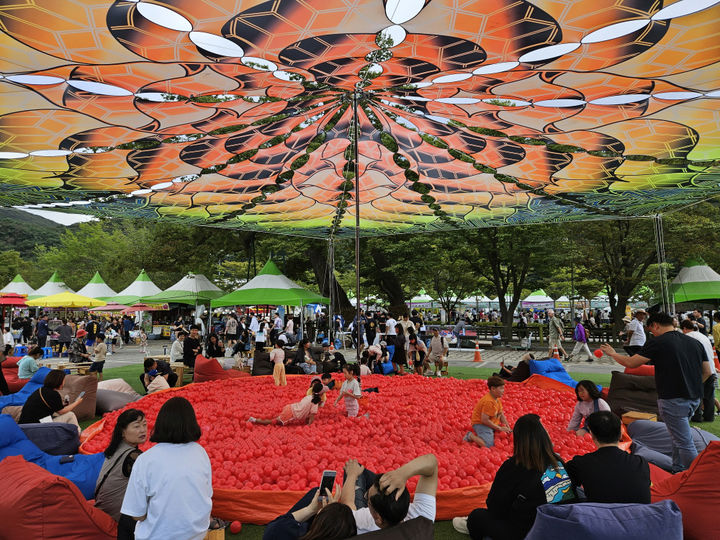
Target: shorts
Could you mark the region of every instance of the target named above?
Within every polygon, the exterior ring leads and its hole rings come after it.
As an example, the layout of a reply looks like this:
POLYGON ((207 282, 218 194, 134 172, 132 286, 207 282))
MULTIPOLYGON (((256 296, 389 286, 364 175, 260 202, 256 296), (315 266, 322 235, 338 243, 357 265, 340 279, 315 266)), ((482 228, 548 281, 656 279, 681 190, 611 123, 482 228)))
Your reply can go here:
POLYGON ((494 446, 494 430, 486 425, 480 424, 475 424, 472 426, 475 433, 478 437, 482 439, 486 446, 486 447, 490 447, 494 446))
POLYGON ((100 361, 102 362, 93 362, 89 368, 89 372, 95 372, 102 373, 105 361, 100 361))
POLYGON ((234 341, 237 340, 237 334, 231 334, 230 333, 226 334, 226 340, 230 340, 234 341))
POLYGON ((290 403, 283 408, 281 412, 278 416, 277 419, 282 425, 286 425, 292 422, 302 422, 302 420, 296 418, 293 412, 290 403))
POLYGON ((555 337, 553 338, 548 338, 549 348, 552 348, 556 346, 559 348, 562 347, 562 341, 559 337, 555 337))
POLYGON ((439 363, 443 357, 443 355, 436 354, 432 354, 428 356, 428 361, 431 362, 435 363, 439 363))

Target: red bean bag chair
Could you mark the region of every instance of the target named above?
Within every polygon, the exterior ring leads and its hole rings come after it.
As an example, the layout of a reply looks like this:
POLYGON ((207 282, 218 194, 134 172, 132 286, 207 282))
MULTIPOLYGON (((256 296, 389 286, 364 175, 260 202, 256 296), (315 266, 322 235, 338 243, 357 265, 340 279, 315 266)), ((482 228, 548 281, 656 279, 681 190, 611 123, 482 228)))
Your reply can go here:
POLYGON ((194 382, 205 382, 215 380, 221 380, 249 376, 247 373, 232 369, 225 371, 215 358, 207 358, 199 354, 195 359, 194 376, 194 382))
POLYGON ((717 472, 720 468, 720 442, 712 441, 707 447, 693 462, 688 470, 674 475, 669 478, 651 486, 651 496, 653 502, 669 499, 673 500, 682 511, 682 515, 684 536, 686 540, 704 540, 720 538, 720 522, 717 518, 717 509, 720 504, 720 485, 717 472))
POLYGON ((10 393, 15 393, 22 389, 28 381, 30 379, 18 379, 18 368, 17 364, 21 357, 7 357, 5 361, 1 364, 3 373, 9 387, 10 393))
POLYGON ((3 480, 3 495, 0 499, 0 523, 2 523, 2 537, 10 539, 115 539, 117 535, 117 524, 111 517, 88 502, 73 482, 63 477, 54 475, 34 464, 27 462, 20 456, 10 456, 0 462, 0 476, 3 480))
POLYGON ((625 367, 624 373, 633 375, 650 376, 655 376, 655 370, 654 366, 645 364, 634 368, 625 367))

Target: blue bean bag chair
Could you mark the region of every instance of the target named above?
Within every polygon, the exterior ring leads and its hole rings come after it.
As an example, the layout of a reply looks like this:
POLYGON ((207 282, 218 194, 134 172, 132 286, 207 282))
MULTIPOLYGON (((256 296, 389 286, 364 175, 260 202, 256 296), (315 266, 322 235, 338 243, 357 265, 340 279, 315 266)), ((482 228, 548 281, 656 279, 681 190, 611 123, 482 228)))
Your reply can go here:
POLYGON ((547 358, 549 359, 533 360, 529 360, 530 370, 531 374, 538 374, 558 381, 574 389, 578 382, 571 378, 563 366, 561 361, 555 358, 547 358))
POLYGON ((538 507, 535 523, 524 540, 546 540, 569 539, 596 540, 618 539, 647 540, 683 540, 682 514, 677 505, 671 499, 652 504, 623 504, 581 503, 564 505, 550 504, 538 507))
POLYGON ((23 387, 22 389, 15 393, 0 397, 0 411, 7 406, 20 406, 24 405, 29 396, 39 388, 42 387, 46 376, 51 371, 50 368, 45 367, 41 367, 23 387))
POLYGON ((0 419, 0 461, 9 456, 22 456, 26 461, 34 463, 53 474, 65 477, 76 485, 87 499, 93 498, 97 479, 105 457, 102 453, 87 455, 76 454, 72 462, 60 464, 61 456, 52 456, 42 451, 33 443, 29 440, 10 415, 1 414, 0 419))

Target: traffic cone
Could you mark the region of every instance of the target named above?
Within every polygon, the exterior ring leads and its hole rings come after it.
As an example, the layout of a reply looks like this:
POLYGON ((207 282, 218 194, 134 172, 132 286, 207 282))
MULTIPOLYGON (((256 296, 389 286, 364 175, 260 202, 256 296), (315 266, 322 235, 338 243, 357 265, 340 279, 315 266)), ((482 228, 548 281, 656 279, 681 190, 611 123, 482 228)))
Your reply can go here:
POLYGON ((716 370, 720 371, 720 362, 718 358, 717 350, 713 348, 714 359, 714 363, 716 368, 716 370))
POLYGON ((476 340, 475 346, 474 357, 473 362, 482 362, 481 352, 480 352, 478 343, 476 340))
POLYGON ((329 352, 335 352, 334 341, 333 339, 330 343, 329 352))
POLYGON ((559 346, 555 345, 554 344, 552 357, 556 359, 560 360, 559 352, 558 347, 559 346))

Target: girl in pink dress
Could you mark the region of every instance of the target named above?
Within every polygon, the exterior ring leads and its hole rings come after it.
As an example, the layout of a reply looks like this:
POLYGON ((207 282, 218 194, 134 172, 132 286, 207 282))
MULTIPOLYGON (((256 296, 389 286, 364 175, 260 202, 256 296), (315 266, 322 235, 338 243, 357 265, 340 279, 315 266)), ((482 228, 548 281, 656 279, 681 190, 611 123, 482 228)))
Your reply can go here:
POLYGON ((313 384, 312 389, 312 394, 304 397, 298 402, 286 405, 277 417, 265 419, 252 417, 248 418, 250 422, 264 425, 275 424, 283 426, 292 423, 303 423, 310 425, 316 416, 323 391, 323 387, 322 383, 318 381, 313 384))

